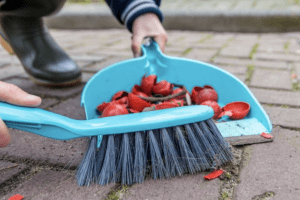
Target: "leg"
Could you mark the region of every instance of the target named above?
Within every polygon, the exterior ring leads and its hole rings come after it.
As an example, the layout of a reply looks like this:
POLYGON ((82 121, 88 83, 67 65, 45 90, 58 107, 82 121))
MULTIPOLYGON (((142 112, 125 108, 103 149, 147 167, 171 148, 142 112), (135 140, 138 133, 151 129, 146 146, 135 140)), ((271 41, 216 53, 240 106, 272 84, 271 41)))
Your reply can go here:
POLYGON ((44 25, 43 22, 42 17, 59 11, 66 0, 22 0, 24 1, 16 0, 7 0, 7 3, 2 6, 0 10, 1 16, 1 25, 6 39, 20 60, 26 71, 32 80, 38 84, 47 85, 58 85, 62 86, 74 84, 80 82, 81 78, 81 73, 75 63, 55 42, 44 25))

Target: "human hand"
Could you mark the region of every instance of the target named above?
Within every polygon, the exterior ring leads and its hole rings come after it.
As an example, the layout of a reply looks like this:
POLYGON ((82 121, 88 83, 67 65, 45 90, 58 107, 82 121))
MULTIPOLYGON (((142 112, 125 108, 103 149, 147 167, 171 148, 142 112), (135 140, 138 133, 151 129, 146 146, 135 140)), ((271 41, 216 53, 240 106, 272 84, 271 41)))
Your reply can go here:
MULTIPOLYGON (((0 101, 5 102, 16 105, 24 106, 35 107, 40 105, 42 101, 40 97, 29 94, 24 91, 18 87, 12 84, 7 83, 0 81, 0 101)), ((3 122, 0 117, 0 148, 4 147, 8 145, 10 141, 10 135, 8 130, 4 122, 3 122)))
POLYGON ((135 58, 141 56, 141 46, 144 38, 147 37, 152 37, 158 44, 162 52, 164 52, 164 49, 167 42, 167 34, 160 21, 156 14, 152 13, 146 13, 136 18, 133 23, 132 30, 133 35, 132 38, 132 50, 135 58))

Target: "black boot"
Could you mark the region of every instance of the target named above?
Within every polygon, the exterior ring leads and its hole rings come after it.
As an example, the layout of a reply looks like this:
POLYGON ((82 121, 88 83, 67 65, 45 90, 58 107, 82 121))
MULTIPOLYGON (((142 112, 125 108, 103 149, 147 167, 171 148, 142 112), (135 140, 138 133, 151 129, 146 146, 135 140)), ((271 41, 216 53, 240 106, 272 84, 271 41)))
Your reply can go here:
MULTIPOLYGON (((81 72, 73 60, 58 46, 50 35, 43 23, 41 15, 55 12, 57 7, 62 7, 59 5, 52 4, 47 8, 41 7, 40 10, 44 9, 44 11, 40 11, 33 14, 31 13, 32 9, 41 6, 41 4, 36 3, 36 0, 32 0, 22 1, 18 0, 13 10, 11 5, 4 4, 1 8, 1 24, 6 40, 11 46, 17 56, 20 60, 26 71, 35 83, 44 85, 61 86, 76 84, 81 81, 81 72), (30 2, 37 4, 29 4, 30 2)), ((63 1, 48 0, 44 2, 61 2, 63 1)))

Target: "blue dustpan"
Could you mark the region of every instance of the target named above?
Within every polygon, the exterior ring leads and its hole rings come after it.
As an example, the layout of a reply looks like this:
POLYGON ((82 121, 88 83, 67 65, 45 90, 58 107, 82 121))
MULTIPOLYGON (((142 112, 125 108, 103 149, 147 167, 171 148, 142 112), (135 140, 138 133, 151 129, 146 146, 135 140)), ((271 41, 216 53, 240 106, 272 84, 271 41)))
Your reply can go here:
POLYGON ((54 139, 65 140, 81 137, 94 136, 98 136, 98 147, 100 144, 102 135, 132 132, 170 127, 202 121, 211 118, 214 113, 210 107, 197 105, 149 112, 124 115, 104 118, 100 118, 95 108, 101 103, 110 101, 113 94, 121 90, 130 91, 135 84, 140 84, 141 78, 144 74, 156 74, 158 78, 157 81, 164 80, 174 83, 185 85, 190 92, 194 86, 210 85, 215 88, 219 96, 219 104, 223 106, 230 102, 237 101, 243 101, 247 102, 252 106, 247 118, 216 124, 224 137, 233 137, 247 135, 258 135, 264 132, 271 133, 272 127, 269 118, 259 103, 247 87, 235 77, 229 73, 210 64, 192 60, 166 56, 161 53, 158 46, 154 41, 142 47, 143 53, 142 57, 121 62, 108 67, 97 73, 89 80, 84 89, 82 94, 81 103, 85 110, 87 120, 75 120, 44 110, 37 108, 31 108, 11 105, 6 103, 0 103, 0 118, 2 118, 8 127, 14 128, 30 132, 54 139))

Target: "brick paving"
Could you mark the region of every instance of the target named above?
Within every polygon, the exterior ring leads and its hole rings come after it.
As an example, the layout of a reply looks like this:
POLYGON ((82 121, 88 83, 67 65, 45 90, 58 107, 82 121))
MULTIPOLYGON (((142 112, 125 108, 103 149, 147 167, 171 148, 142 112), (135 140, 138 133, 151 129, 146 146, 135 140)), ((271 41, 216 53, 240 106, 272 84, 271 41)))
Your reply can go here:
MULTIPOLYGON (((296 73, 300 78, 299 59, 300 45, 297 43, 300 37, 300 33, 255 34, 178 31, 168 31, 170 38, 164 54, 195 59, 211 63, 222 68, 235 75, 247 84, 269 115, 274 127, 275 142, 234 147, 235 155, 234 165, 224 167, 230 173, 230 177, 223 180, 217 179, 210 181, 204 181, 202 177, 208 173, 201 173, 194 175, 187 175, 169 180, 156 181, 147 180, 144 184, 122 187, 117 184, 104 187, 97 185, 92 185, 88 187, 78 187, 74 176, 76 168, 81 160, 88 141, 84 138, 66 141, 58 141, 17 130, 11 130, 12 140, 9 146, 0 150, 0 199, 5 200, 17 193, 22 195, 27 199, 112 199, 112 195, 118 199, 230 199, 242 200, 255 198, 264 199, 266 195, 271 195, 273 199, 297 199, 299 195, 299 180, 294 177, 299 177, 300 129, 300 103, 299 78, 292 79, 291 74, 296 73)), ((76 119, 85 119, 84 111, 80 106, 80 95, 85 83, 94 73, 112 64, 133 57, 130 48, 130 34, 123 30, 93 30, 83 31, 55 30, 51 29, 51 33, 57 41, 79 64, 83 72, 84 82, 80 86, 60 89, 52 89, 34 85, 28 78, 15 56, 9 56, 4 50, 0 48, 0 80, 15 84, 24 90, 43 97, 43 104, 39 107, 76 119)))

